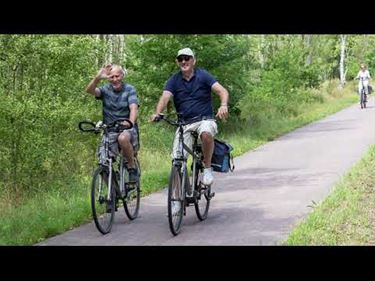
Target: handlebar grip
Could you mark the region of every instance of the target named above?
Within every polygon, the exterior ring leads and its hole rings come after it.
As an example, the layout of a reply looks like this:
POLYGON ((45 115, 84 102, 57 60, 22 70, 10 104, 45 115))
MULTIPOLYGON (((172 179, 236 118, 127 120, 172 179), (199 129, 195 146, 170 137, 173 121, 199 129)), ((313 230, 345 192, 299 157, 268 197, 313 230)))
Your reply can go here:
POLYGON ((93 122, 89 121, 81 121, 78 126, 80 130, 84 132, 88 132, 95 131, 95 124, 93 122), (88 129, 83 127, 83 125, 87 124, 85 125, 91 125, 92 127, 92 129, 88 129))
POLYGON ((159 114, 157 115, 159 116, 155 117, 154 122, 158 122, 163 119, 164 119, 164 114, 159 114))
POLYGON ((126 118, 125 119, 116 123, 116 125, 117 129, 122 131, 125 130, 129 130, 133 128, 134 126, 133 122, 130 119, 126 118), (127 122, 130 126, 130 127, 125 128, 123 124, 122 123, 123 121, 127 122))

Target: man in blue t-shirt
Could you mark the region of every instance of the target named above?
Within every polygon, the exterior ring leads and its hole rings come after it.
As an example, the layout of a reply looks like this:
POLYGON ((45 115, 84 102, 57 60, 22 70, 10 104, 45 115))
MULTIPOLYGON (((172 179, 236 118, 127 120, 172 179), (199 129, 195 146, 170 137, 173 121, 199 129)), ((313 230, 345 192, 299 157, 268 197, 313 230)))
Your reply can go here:
MULTIPOLYGON (((225 120, 228 116, 228 103, 229 95, 227 90, 209 73, 203 69, 195 69, 196 60, 193 51, 189 48, 185 48, 178 51, 176 59, 176 62, 180 69, 180 71, 171 76, 167 82, 161 97, 157 105, 155 114, 151 118, 152 122, 156 120, 166 107, 172 96, 177 113, 181 114, 182 119, 187 122, 192 122, 184 127, 184 133, 185 143, 191 147, 192 143, 191 132, 196 130, 202 143, 202 147, 204 158, 204 165, 205 165, 202 182, 206 185, 211 185, 213 181, 211 162, 214 146, 214 137, 217 132, 217 125, 214 117, 225 120), (215 117, 212 105, 212 91, 220 96, 221 104, 215 117)), ((178 157, 178 131, 176 131, 173 147, 173 158, 178 157)))
POLYGON ((103 107, 103 123, 108 124, 119 121, 124 121, 123 124, 125 128, 129 127, 131 125, 123 119, 128 118, 134 125, 132 129, 124 131, 120 134, 116 132, 110 132, 109 137, 111 146, 111 151, 118 154, 118 145, 121 149, 121 152, 128 162, 129 168, 129 181, 134 182, 138 181, 138 172, 135 165, 134 158, 134 150, 138 150, 138 133, 136 121, 137 119, 139 102, 135 88, 131 85, 123 82, 125 75, 125 71, 121 66, 113 64, 108 64, 99 70, 98 74, 95 77, 87 86, 86 91, 102 101, 103 107), (100 87, 97 87, 98 83, 104 79, 110 82, 100 87))

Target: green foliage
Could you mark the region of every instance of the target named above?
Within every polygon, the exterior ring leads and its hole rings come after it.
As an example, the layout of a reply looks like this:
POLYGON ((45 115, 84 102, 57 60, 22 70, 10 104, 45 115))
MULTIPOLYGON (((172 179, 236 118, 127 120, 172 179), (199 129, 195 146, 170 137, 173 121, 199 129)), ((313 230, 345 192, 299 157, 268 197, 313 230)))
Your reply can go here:
MULTIPOLYGON (((79 121, 86 119, 97 121, 102 117, 101 103, 83 91, 103 63, 110 61, 126 65, 129 72, 125 80, 136 87, 141 102, 139 119, 141 140, 140 160, 145 177, 143 185, 147 193, 158 188, 167 181, 171 147, 175 130, 165 124, 151 124, 148 120, 158 101, 167 80, 178 68, 174 59, 179 48, 190 47, 196 54, 197 66, 209 70, 230 93, 230 118, 227 123, 219 123, 219 133, 228 138, 246 129, 238 128, 239 124, 247 124, 246 128, 263 129, 258 141, 264 141, 264 136, 274 135, 278 123, 271 123, 283 117, 297 118, 302 111, 313 104, 325 101, 330 97, 319 86, 324 81, 337 75, 339 56, 339 37, 334 35, 311 35, 310 43, 305 45, 304 36, 298 35, 130 35, 113 37, 105 35, 0 35, 0 161, 1 165, 0 174, 0 204, 6 201, 4 196, 11 193, 15 202, 26 195, 32 196, 53 190, 63 192, 74 187, 71 183, 90 176, 96 162, 96 147, 101 137, 79 132, 77 126, 79 121), (120 48, 120 39, 124 39, 124 49, 120 48), (265 135, 264 130, 271 131, 265 135)), ((356 74, 359 60, 367 62, 371 68, 375 52, 371 47, 375 36, 348 36, 348 78, 356 74)), ((219 98, 214 95, 214 109, 218 108, 219 98)), ((173 113, 171 102, 168 113, 173 113)), ((335 98, 341 94, 336 91, 335 98)))

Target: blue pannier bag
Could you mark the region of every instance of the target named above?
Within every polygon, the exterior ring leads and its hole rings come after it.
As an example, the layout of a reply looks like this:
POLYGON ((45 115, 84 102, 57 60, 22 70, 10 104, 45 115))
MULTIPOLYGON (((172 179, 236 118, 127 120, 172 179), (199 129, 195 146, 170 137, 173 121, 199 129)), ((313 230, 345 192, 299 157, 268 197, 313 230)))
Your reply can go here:
POLYGON ((368 94, 372 94, 373 90, 372 86, 370 85, 368 85, 368 94))
POLYGON ((230 171, 233 172, 234 168, 233 161, 233 157, 231 156, 231 152, 234 148, 229 144, 224 142, 217 139, 214 139, 214 151, 212 156, 211 165, 213 169, 213 171, 219 172, 226 173, 230 171))

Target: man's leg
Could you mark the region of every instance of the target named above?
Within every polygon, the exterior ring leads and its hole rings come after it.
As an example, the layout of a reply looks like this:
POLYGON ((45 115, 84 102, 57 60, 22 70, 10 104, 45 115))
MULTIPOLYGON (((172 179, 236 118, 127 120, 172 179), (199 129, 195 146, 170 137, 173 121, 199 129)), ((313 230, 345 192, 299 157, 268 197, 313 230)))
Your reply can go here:
POLYGON ((214 148, 214 139, 212 135, 208 132, 202 132, 201 136, 202 146, 202 150, 204 158, 204 164, 206 168, 210 168, 211 166, 211 160, 214 148))
MULTIPOLYGON (((182 152, 183 150, 184 157, 187 158, 188 158, 189 155, 187 151, 179 146, 180 145, 179 138, 179 130, 177 129, 175 133, 174 141, 173 142, 172 159, 178 158, 182 156, 182 152)), ((192 148, 192 144, 191 127, 192 126, 188 125, 184 128, 184 142, 191 150, 192 148)))
POLYGON ((125 157, 128 162, 129 177, 129 181, 132 182, 136 182, 138 179, 138 172, 135 166, 134 157, 134 150, 132 142, 132 137, 130 133, 125 131, 119 135, 118 139, 119 147, 120 145, 122 155, 125 157))
POLYGON ((128 132, 124 132, 120 134, 118 138, 118 142, 120 146, 122 155, 125 157, 128 162, 129 168, 135 168, 134 159, 134 150, 131 141, 131 136, 128 132))
POLYGON ((212 156, 214 148, 214 136, 217 132, 217 126, 215 121, 211 120, 203 120, 205 121, 201 121, 198 131, 202 144, 202 150, 204 158, 204 165, 205 167, 203 173, 203 181, 202 179, 203 184, 207 185, 211 185, 213 183, 213 179, 211 163, 212 156))

